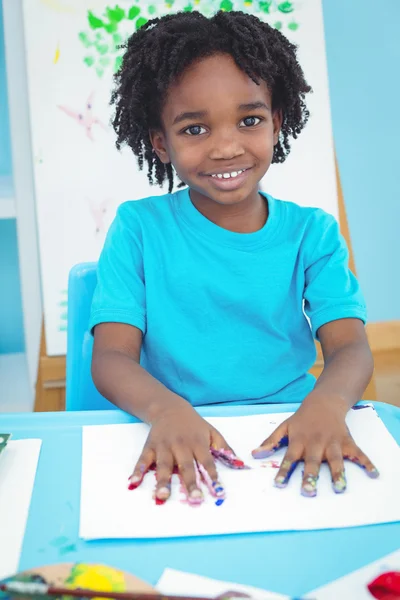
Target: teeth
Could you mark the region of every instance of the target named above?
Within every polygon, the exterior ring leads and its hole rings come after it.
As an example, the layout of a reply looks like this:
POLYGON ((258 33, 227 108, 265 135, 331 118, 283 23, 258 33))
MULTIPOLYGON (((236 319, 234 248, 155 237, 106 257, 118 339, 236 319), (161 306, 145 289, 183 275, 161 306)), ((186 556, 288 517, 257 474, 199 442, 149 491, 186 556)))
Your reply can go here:
POLYGON ((230 173, 218 174, 213 174, 212 177, 222 179, 235 178, 242 173, 243 173, 244 170, 238 170, 240 171, 235 171, 230 173))

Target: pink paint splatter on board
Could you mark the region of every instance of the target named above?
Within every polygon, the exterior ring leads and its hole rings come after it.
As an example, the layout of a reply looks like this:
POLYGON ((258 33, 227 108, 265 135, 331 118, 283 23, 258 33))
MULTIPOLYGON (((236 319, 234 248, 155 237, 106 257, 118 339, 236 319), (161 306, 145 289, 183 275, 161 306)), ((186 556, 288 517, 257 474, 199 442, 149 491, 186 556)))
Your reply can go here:
POLYGON ((264 461, 261 465, 262 468, 269 468, 278 469, 280 468, 280 464, 278 461, 272 460, 266 460, 268 461, 264 461))

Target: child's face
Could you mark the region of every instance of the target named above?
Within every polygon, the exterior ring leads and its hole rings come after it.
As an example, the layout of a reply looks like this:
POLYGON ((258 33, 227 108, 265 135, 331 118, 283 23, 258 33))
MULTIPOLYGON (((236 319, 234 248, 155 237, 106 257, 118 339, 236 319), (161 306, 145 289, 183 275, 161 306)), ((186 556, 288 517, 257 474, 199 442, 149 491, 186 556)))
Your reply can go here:
POLYGON ((274 146, 277 142, 281 123, 281 114, 272 112, 271 95, 265 83, 257 85, 238 67, 229 55, 215 55, 195 63, 170 89, 162 112, 163 132, 153 132, 152 137, 153 146, 163 163, 171 162, 180 178, 193 190, 219 204, 237 204, 250 198, 258 189, 259 182, 271 164, 274 146))

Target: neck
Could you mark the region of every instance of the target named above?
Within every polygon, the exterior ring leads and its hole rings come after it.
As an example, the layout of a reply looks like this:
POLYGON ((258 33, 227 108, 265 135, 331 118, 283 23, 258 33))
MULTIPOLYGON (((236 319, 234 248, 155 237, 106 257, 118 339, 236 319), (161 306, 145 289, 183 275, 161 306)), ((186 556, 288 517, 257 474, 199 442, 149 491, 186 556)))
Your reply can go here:
POLYGON ((190 197, 193 204, 198 211, 210 221, 222 228, 233 232, 242 233, 252 233, 258 231, 265 225, 268 217, 268 204, 257 188, 250 196, 240 203, 234 204, 220 204, 201 194, 195 190, 190 190, 190 197))

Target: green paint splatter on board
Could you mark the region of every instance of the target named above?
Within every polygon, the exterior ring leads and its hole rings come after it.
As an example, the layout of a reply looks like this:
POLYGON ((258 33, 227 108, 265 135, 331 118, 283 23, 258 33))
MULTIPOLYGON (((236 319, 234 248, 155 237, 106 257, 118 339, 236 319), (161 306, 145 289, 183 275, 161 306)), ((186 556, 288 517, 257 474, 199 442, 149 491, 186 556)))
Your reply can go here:
POLYGON ((104 22, 100 19, 94 15, 92 11, 88 11, 88 18, 89 26, 93 29, 98 29, 104 27, 104 22))
POLYGON ((259 4, 260 10, 265 13, 268 14, 269 14, 271 9, 272 1, 260 1, 259 4))
POLYGON ((84 32, 80 32, 78 35, 78 37, 86 49, 93 45, 93 42, 90 40, 88 35, 84 32))
POLYGON ((121 66, 125 43, 131 34, 145 25, 150 19, 179 11, 189 12, 196 10, 209 17, 220 9, 227 12, 234 10, 256 15, 278 30, 295 33, 300 25, 298 20, 293 18, 296 11, 296 1, 268 0, 166 0, 157 2, 153 0, 131 0, 130 5, 128 0, 124 0, 129 6, 121 6, 122 0, 119 4, 104 6, 103 11, 89 10, 86 16, 88 30, 79 32, 78 37, 83 47, 91 51, 84 54, 82 60, 87 67, 93 70, 100 79, 107 71, 117 72, 121 66))
POLYGON ((285 14, 290 13, 294 11, 293 4, 292 2, 287 1, 279 3, 278 6, 278 10, 285 14))
POLYGON ((108 18, 110 22, 117 23, 121 22, 125 17, 125 10, 123 9, 118 6, 117 5, 114 9, 107 7, 106 12, 108 18))
POLYGON ((106 44, 97 43, 95 47, 99 54, 102 55, 106 54, 109 50, 109 46, 106 44))
POLYGON ((136 24, 136 30, 137 30, 144 26, 148 21, 148 20, 142 17, 141 17, 137 19, 136 24))
POLYGON ((130 20, 134 20, 140 13, 140 8, 136 6, 133 6, 129 9, 128 14, 128 19, 130 20))
POLYGON ((233 10, 233 2, 232 4, 231 0, 222 0, 222 1, 220 4, 220 9, 224 11, 228 12, 233 10))

